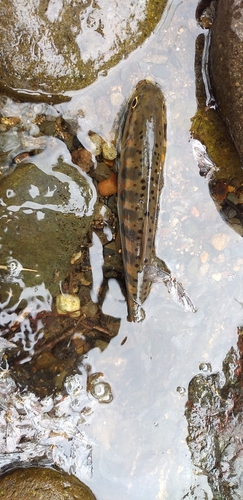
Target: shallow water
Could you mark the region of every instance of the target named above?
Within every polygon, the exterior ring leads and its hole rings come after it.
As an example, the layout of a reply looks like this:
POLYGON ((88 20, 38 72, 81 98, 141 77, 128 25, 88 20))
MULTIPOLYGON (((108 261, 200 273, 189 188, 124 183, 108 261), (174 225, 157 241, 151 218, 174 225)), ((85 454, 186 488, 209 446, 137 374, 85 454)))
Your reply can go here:
MULTIPOLYGON (((49 458, 87 482, 99 500, 151 499, 213 498, 207 479, 191 462, 191 457, 186 441, 188 433, 186 419, 184 415, 189 381, 200 372, 199 363, 211 363, 212 371, 222 373, 222 363, 228 351, 237 341, 237 326, 241 325, 243 314, 242 308, 243 292, 241 288, 243 259, 243 240, 222 219, 209 193, 207 180, 199 176, 199 169, 193 155, 190 131, 191 120, 196 111, 194 64, 196 38, 202 30, 195 24, 195 2, 180 2, 176 0, 170 2, 154 35, 139 49, 110 72, 106 78, 100 77, 98 82, 80 92, 72 92, 72 101, 54 107, 77 129, 77 136, 84 147, 91 148, 88 131, 95 131, 107 140, 113 137, 117 116, 135 84, 144 77, 151 77, 160 85, 165 95, 168 117, 168 137, 164 188, 162 194, 156 244, 157 256, 164 260, 171 271, 183 285, 197 308, 197 313, 186 312, 174 303, 163 284, 155 283, 145 304, 146 318, 140 325, 127 323, 125 302, 116 282, 111 280, 103 311, 122 317, 119 333, 102 353, 98 347, 88 352, 80 368, 82 375, 75 408, 63 411, 64 426, 71 426, 69 444, 65 436, 59 439, 43 438, 41 410, 35 411, 36 421, 30 418, 35 442, 40 446, 38 456, 43 458, 45 449, 49 458), (85 365, 90 365, 93 372, 102 372, 112 391, 113 399, 110 404, 101 404, 86 392, 85 365), (76 421, 77 412, 84 406, 91 407, 91 412, 81 423, 76 421), (87 448, 92 456, 92 468, 87 460, 87 448), (54 451, 50 452, 50 447, 54 442, 54 451), (80 434, 75 435, 76 424, 80 434)), ((93 272, 95 279, 93 298, 100 279, 102 261, 98 244, 93 256, 96 268, 93 272)), ((41 105, 21 104, 16 107, 16 116, 40 112, 41 105)), ((27 460, 34 454, 22 442, 21 452, 14 445, 7 451, 16 452, 16 459, 27 460)), ((1 456, 1 464, 9 463, 12 459, 5 450, 1 456)), ((58 415, 51 425, 51 416, 46 427, 53 425, 59 436, 58 415)), ((9 405, 17 406, 17 399, 11 396, 9 405)), ((2 112, 8 114, 7 104, 2 112)), ((74 387, 69 398, 74 398, 74 387)))

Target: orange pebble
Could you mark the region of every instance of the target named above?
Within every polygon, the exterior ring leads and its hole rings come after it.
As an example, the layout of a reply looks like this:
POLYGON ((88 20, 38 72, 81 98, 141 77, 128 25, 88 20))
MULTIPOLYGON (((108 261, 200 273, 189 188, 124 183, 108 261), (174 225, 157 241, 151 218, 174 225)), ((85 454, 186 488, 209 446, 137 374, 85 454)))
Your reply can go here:
POLYGON ((106 197, 108 197, 117 193, 117 179, 116 175, 112 170, 109 178, 99 182, 98 186, 98 190, 100 195, 106 197))

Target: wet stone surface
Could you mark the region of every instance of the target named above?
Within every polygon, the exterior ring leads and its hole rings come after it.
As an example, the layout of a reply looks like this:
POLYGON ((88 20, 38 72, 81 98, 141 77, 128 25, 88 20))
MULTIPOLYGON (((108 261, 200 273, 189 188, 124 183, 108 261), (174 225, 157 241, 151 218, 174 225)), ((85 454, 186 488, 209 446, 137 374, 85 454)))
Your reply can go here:
MULTIPOLYGON (((207 101, 209 98, 208 89, 204 86, 203 73, 205 74, 205 68, 203 64, 203 52, 205 48, 206 40, 208 33, 204 34, 200 34, 196 42, 195 66, 196 80, 196 88, 198 108, 196 114, 192 120, 191 132, 194 139, 201 141, 202 145, 200 150, 195 156, 198 162, 200 175, 208 179, 210 193, 215 203, 216 208, 220 213, 225 222, 233 229, 242 236, 243 234, 243 198, 242 193, 243 187, 243 174, 238 153, 232 140, 229 133, 232 129, 228 129, 219 112, 218 108, 208 106, 207 101)), ((220 84, 220 91, 225 93, 229 91, 224 79, 224 85, 220 84)), ((217 74, 219 63, 217 62, 214 67, 214 72, 217 74)), ((231 91, 231 99, 237 98, 231 91)), ((227 96, 223 97, 225 103, 227 96)), ((200 2, 199 6, 204 3, 200 2)))
POLYGON ((51 1, 33 2, 27 2, 16 0, 10 3, 5 0, 1 2, 0 13, 1 40, 0 85, 4 91, 24 96, 26 100, 30 98, 35 99, 42 93, 42 97, 54 101, 59 99, 58 95, 68 90, 75 90, 91 84, 97 77, 99 73, 105 74, 109 68, 113 66, 135 49, 151 34, 158 23, 166 4, 166 0, 155 1, 151 0, 142 3, 138 0, 132 3, 127 1, 121 3, 113 1, 109 3, 105 0, 80 2, 60 2, 58 6, 51 1))
POLYGON ((62 472, 61 473, 53 469, 32 467, 32 468, 14 469, 0 478, 0 498, 7 500, 18 500, 27 498, 30 500, 43 500, 49 497, 53 500, 95 500, 95 497, 89 488, 75 477, 62 472))
POLYGON ((242 83, 243 61, 243 27, 242 4, 240 0, 218 0, 217 3, 215 20, 212 25, 212 38, 210 52, 210 75, 212 84, 219 106, 221 114, 228 126, 241 158, 241 164, 243 161, 243 126, 242 122, 243 110, 243 90, 242 83))
POLYGON ((223 361, 222 372, 196 375, 191 381, 188 388, 188 399, 185 413, 188 423, 188 436, 187 441, 192 457, 193 463, 202 473, 206 475, 215 500, 230 499, 236 499, 241 498, 242 486, 242 432, 243 410, 242 383, 243 335, 242 326, 238 330, 238 339, 237 348, 231 348, 223 361))

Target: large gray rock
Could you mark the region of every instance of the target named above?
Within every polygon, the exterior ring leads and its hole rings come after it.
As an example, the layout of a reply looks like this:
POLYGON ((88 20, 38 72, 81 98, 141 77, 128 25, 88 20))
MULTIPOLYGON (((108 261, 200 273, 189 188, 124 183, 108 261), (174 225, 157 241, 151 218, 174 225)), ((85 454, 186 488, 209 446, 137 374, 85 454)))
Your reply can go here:
POLYGON ((221 114, 227 124, 240 156, 241 162, 243 165, 243 12, 241 0, 217 0, 216 16, 212 28, 212 40, 210 54, 210 75, 211 81, 221 114))
POLYGON ((2 0, 0 7, 0 29, 1 33, 0 46, 0 87, 6 92, 11 90, 19 97, 22 93, 26 100, 31 97, 37 99, 39 92, 46 93, 46 99, 58 100, 58 95, 67 90, 75 90, 91 84, 97 77, 100 71, 106 71, 139 46, 152 32, 160 19, 167 0, 136 0, 132 2, 128 0, 119 1, 115 0, 89 0, 74 2, 68 2, 49 0, 2 0))

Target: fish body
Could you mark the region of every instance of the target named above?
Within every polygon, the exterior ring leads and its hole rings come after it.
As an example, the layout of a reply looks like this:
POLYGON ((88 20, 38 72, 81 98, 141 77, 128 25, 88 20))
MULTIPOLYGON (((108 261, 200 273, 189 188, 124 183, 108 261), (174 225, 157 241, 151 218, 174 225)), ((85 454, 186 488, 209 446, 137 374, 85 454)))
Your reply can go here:
POLYGON ((163 185, 163 170, 165 153, 166 133, 166 110, 164 98, 160 88, 155 84, 144 80, 139 82, 134 91, 128 104, 120 139, 120 153, 118 173, 118 210, 123 261, 126 287, 127 291, 128 321, 141 321, 144 317, 144 313, 141 307, 150 292, 151 280, 146 272, 146 266, 152 264, 154 256, 154 246, 161 190, 163 185))

